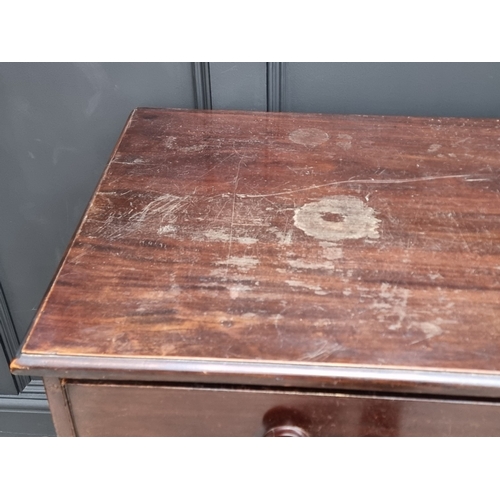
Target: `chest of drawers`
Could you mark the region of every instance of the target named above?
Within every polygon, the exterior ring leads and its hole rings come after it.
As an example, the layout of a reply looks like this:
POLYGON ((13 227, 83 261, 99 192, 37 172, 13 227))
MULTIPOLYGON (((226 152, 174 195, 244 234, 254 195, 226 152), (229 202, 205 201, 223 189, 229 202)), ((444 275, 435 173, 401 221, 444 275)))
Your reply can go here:
POLYGON ((317 436, 500 435, 500 120, 317 115, 137 109, 132 114, 19 355, 11 366, 13 372, 43 376, 58 435, 317 436))

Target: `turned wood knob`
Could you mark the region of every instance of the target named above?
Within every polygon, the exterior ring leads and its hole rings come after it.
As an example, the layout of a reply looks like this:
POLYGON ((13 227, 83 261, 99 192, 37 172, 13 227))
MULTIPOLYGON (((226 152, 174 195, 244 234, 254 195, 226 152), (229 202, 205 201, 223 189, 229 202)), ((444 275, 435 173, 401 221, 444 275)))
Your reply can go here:
POLYGON ((280 425, 282 426, 277 426, 270 429, 265 433, 264 437, 309 437, 308 433, 301 428, 296 426, 288 425, 280 425))

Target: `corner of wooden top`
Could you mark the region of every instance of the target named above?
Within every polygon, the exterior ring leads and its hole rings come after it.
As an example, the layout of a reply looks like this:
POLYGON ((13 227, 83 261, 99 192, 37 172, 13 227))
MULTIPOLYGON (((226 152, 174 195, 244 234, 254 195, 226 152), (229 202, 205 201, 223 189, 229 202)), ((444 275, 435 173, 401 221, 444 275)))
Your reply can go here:
POLYGON ((12 374, 17 375, 26 375, 26 372, 30 371, 31 367, 26 355, 21 352, 11 362, 9 367, 12 374))

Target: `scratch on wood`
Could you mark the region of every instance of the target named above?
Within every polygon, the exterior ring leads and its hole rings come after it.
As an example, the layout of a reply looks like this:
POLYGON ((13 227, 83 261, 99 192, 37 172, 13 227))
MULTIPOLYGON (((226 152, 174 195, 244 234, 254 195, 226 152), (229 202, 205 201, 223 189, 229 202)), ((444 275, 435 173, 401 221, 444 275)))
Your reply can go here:
MULTIPOLYGON (((470 181, 471 176, 467 174, 456 174, 458 175, 434 176, 420 177, 408 179, 352 179, 341 181, 336 181, 329 183, 309 186, 292 190, 262 194, 237 194, 238 197, 243 198, 263 198, 271 196, 276 196, 287 195, 299 192, 307 191, 332 186, 346 184, 402 184, 420 182, 426 182, 430 181, 455 178, 459 179, 460 178, 465 179, 470 181)), ((489 179, 481 179, 485 181, 489 179)))
POLYGON ((148 228, 156 234, 166 234, 175 232, 175 227, 173 225, 177 218, 177 214, 186 204, 190 202, 190 196, 184 196, 182 197, 169 194, 164 194, 157 197, 143 208, 136 212, 132 209, 125 213, 110 213, 99 230, 100 234, 104 235, 110 239, 114 239, 133 234, 139 234, 148 228))
MULTIPOLYGON (((235 210, 236 198, 237 188, 239 180, 239 176, 241 165, 241 159, 238 165, 234 185, 233 198, 231 214, 230 229, 229 241, 227 261, 229 262, 231 256, 232 244, 234 226, 235 210)), ((226 273, 228 269, 227 267, 226 273)))
POLYGON ((160 220, 162 221, 170 215, 181 208, 188 200, 189 196, 181 197, 169 194, 159 196, 153 201, 149 203, 140 211, 133 215, 128 219, 132 222, 142 222, 146 220, 146 218, 156 215, 160 215, 160 220))
POLYGON ((304 355, 301 359, 302 361, 326 359, 332 354, 339 351, 343 350, 343 347, 339 344, 335 342, 331 342, 327 339, 323 339, 320 343, 318 347, 314 350, 304 355))
POLYGON ((454 224, 457 229, 458 234, 464 245, 469 253, 472 253, 470 248, 465 238, 458 222, 456 219, 455 214, 454 214, 450 212, 447 216, 452 220, 454 224))

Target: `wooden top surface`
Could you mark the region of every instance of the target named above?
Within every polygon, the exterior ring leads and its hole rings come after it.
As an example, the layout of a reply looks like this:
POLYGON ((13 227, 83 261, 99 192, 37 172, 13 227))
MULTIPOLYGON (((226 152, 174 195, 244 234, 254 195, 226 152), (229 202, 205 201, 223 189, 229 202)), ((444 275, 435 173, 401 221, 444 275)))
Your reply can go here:
POLYGON ((487 372, 500 371, 500 120, 314 115, 138 109, 132 115, 56 279, 36 319, 17 366, 23 368, 23 360, 60 356, 222 360, 302 364, 487 372))

